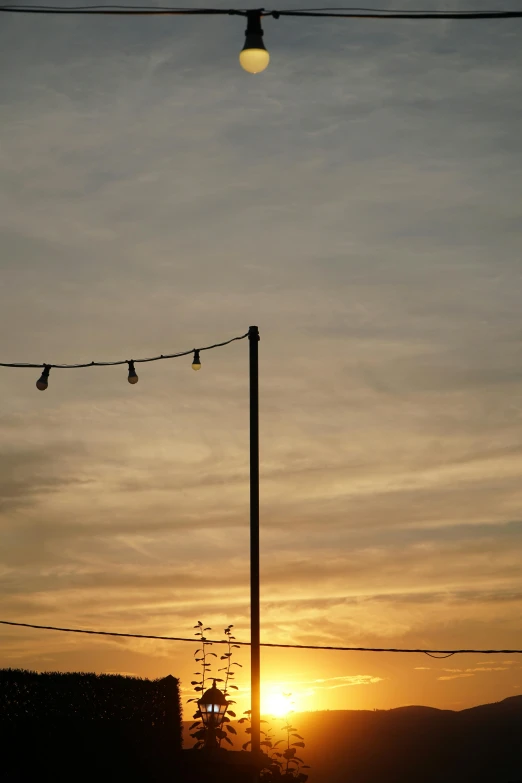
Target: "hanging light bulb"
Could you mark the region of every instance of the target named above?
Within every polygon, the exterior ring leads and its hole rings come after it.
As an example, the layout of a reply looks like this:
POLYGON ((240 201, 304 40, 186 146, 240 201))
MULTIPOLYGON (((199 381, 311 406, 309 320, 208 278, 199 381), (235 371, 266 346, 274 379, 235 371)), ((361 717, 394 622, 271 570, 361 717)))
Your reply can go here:
POLYGON ((134 361, 128 361, 128 369, 129 367, 128 376, 128 382, 131 384, 135 384, 138 382, 139 378, 135 370, 134 363, 134 361))
POLYGON ((36 388, 39 390, 46 390, 48 387, 48 380, 51 367, 50 365, 44 365, 44 369, 41 376, 36 383, 36 388))
POLYGON ((246 71, 253 74, 260 73, 266 69, 270 60, 270 56, 263 43, 263 31, 261 25, 261 11, 247 11, 247 24, 245 44, 239 56, 239 60, 242 68, 246 71))
POLYGON ((200 351, 196 349, 195 351, 194 349, 194 355, 192 365, 192 369, 196 371, 201 370, 200 351))

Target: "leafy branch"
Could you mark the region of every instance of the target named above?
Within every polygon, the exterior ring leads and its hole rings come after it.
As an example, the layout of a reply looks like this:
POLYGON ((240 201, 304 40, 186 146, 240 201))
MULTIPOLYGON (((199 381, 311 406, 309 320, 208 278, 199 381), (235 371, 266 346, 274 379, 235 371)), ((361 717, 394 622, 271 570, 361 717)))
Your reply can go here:
MULTIPOLYGON (((305 783, 309 777, 302 770, 311 768, 297 755, 296 747, 304 748, 305 744, 303 738, 290 723, 289 716, 293 711, 283 718, 284 724, 281 729, 285 734, 284 738, 275 739, 274 730, 269 724, 266 731, 261 730, 263 738, 260 744, 262 748, 266 748, 266 752, 272 764, 261 771, 261 780, 266 781, 281 781, 305 783)), ((250 722, 250 709, 244 713, 247 717, 240 718, 239 723, 250 722)), ((242 747, 246 751, 251 743, 249 739, 242 747)), ((245 732, 251 735, 251 727, 247 727, 245 732)), ((292 694, 283 694, 288 697, 292 694)), ((260 723, 268 723, 266 720, 260 723)))
MULTIPOLYGON (((227 731, 232 734, 237 734, 236 729, 231 725, 230 716, 236 718, 236 713, 229 706, 236 703, 233 699, 229 699, 231 689, 238 691, 238 686, 234 685, 235 672, 231 667, 236 666, 242 667, 242 663, 232 662, 233 649, 240 649, 240 645, 235 643, 235 637, 232 633, 233 625, 229 625, 224 630, 227 643, 227 651, 220 658, 221 661, 226 661, 225 666, 221 667, 217 672, 225 672, 224 687, 224 695, 227 700, 228 704, 223 721, 224 726, 227 731)), ((226 734, 218 739, 220 748, 223 738, 229 745, 233 744, 230 738, 226 734)))
MULTIPOLYGON (((201 664, 201 671, 195 672, 194 675, 200 677, 200 679, 191 681, 195 692, 202 695, 205 691, 206 680, 210 677, 211 664, 207 659, 212 656, 217 658, 217 654, 209 651, 208 648, 212 646, 212 642, 209 642, 204 635, 205 631, 213 630, 209 627, 203 627, 203 622, 199 621, 195 627, 195 635, 202 646, 196 650, 194 654, 195 662, 201 664)), ((201 713, 198 705, 196 712, 192 715, 195 721, 190 728, 191 733, 190 736, 196 740, 195 749, 200 748, 205 744, 206 734, 206 729, 201 720, 201 713)), ((194 702, 198 702, 200 696, 197 695, 187 700, 187 703, 194 702)))

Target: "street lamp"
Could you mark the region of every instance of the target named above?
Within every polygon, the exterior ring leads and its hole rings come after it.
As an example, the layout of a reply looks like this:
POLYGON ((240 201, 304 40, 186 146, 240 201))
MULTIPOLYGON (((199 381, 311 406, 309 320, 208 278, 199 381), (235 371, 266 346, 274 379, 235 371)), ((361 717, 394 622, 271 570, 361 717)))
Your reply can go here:
POLYGON ((217 688, 215 678, 212 687, 206 691, 198 702, 198 705, 202 721, 207 730, 206 739, 206 744, 207 748, 214 748, 216 745, 216 732, 221 726, 224 718, 228 703, 222 691, 217 688))

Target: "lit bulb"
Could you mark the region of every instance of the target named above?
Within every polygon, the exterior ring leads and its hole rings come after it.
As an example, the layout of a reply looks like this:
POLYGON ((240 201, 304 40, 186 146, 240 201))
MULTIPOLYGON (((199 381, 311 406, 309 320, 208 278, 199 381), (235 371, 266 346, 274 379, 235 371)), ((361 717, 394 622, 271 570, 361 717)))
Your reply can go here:
POLYGON ((135 384, 138 382, 139 378, 135 370, 133 361, 129 361, 128 364, 129 369, 128 376, 128 382, 131 384, 135 384))
POLYGON ((239 56, 240 65, 246 71, 253 74, 260 73, 266 69, 270 60, 270 56, 263 43, 263 31, 261 25, 261 14, 257 11, 252 12, 247 12, 247 24, 245 44, 239 56))
POLYGON ((48 380, 51 367, 45 364, 42 374, 36 383, 36 388, 39 390, 46 390, 48 387, 48 380))
POLYGON ((200 354, 199 350, 195 350, 194 352, 194 356, 192 365, 192 369, 196 371, 201 370, 200 354))

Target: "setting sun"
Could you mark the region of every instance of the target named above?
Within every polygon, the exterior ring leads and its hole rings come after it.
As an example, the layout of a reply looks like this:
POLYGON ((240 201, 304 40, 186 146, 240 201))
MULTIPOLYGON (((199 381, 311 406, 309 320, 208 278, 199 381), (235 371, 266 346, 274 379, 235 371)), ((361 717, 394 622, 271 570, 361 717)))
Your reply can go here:
POLYGON ((290 694, 278 693, 266 693, 262 695, 262 713, 274 716, 275 717, 284 717, 293 707, 292 703, 290 699, 290 694))

